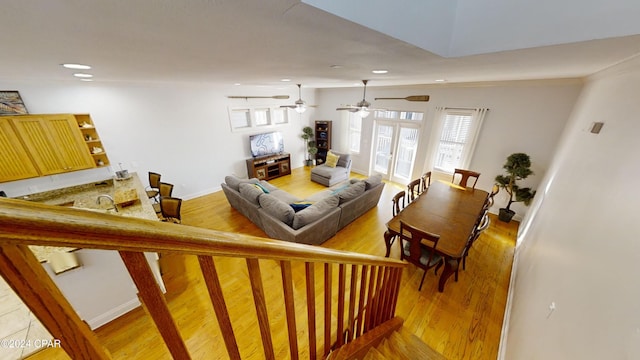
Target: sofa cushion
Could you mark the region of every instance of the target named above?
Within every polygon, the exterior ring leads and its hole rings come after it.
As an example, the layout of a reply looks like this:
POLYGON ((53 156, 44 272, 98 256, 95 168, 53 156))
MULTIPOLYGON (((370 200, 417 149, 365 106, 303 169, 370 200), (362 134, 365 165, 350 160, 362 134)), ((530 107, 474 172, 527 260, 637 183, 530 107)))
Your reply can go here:
POLYGON ((382 182, 382 175, 380 174, 375 174, 364 180, 366 187, 365 189, 368 190, 376 186, 382 182))
POLYGON ((365 182, 360 181, 350 185, 345 189, 338 193, 339 199, 339 203, 341 204, 345 202, 349 201, 363 194, 365 190, 365 182))
POLYGON ((264 195, 259 197, 259 203, 263 210, 264 211, 290 226, 292 225, 294 214, 294 209, 288 204, 269 194, 264 195))
POLYGON ((333 152, 328 152, 325 163, 328 167, 333 168, 335 168, 338 163, 340 156, 332 153, 333 152))
POLYGON ((331 178, 335 175, 336 176, 339 174, 344 174, 346 173, 346 169, 342 167, 335 167, 333 168, 329 167, 325 164, 319 166, 317 166, 312 170, 312 174, 313 174, 326 178, 331 178))
POLYGON ((270 192, 270 195, 272 195, 282 201, 288 204, 296 202, 302 200, 295 196, 283 190, 279 189, 270 192))
POLYGON ((337 207, 339 203, 339 198, 336 196, 331 196, 309 206, 305 209, 298 212, 294 214, 292 227, 297 230, 319 219, 329 212, 333 209, 337 207))
POLYGON ((259 201, 258 198, 264 193, 261 188, 257 187, 250 183, 239 183, 239 191, 241 196, 246 199, 252 203, 259 205, 259 201))
POLYGON ((247 183, 256 184, 260 181, 256 178, 246 179, 242 179, 232 175, 225 177, 225 183, 231 188, 236 191, 239 191, 239 185, 242 183, 247 183))

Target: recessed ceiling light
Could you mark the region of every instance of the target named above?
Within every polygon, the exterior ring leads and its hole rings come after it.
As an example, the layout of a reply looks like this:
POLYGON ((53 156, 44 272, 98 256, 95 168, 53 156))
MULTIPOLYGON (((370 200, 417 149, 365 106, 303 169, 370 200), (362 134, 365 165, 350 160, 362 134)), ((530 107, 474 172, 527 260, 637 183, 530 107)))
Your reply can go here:
POLYGON ((447 80, 443 79, 436 79, 435 82, 444 82, 447 80))
POLYGON ((239 86, 242 84, 240 83, 234 83, 234 86, 239 86))
POLYGON ((95 80, 88 78, 81 78, 80 81, 91 82, 95 80))
POLYGON ((283 82, 289 82, 292 80, 288 78, 284 78, 280 80, 283 82))
POLYGON ((71 63, 66 63, 61 65, 64 67, 70 69, 88 70, 91 69, 91 66, 87 65, 71 63))
POLYGON ((81 78, 92 78, 93 76, 92 74, 80 73, 79 73, 72 74, 76 77, 81 78))
POLYGON ((372 73, 377 74, 384 74, 388 73, 388 70, 382 69, 378 69, 376 70, 372 70, 372 73))
POLYGON ((330 66, 330 68, 337 69, 339 69, 343 67, 340 65, 334 64, 330 66))

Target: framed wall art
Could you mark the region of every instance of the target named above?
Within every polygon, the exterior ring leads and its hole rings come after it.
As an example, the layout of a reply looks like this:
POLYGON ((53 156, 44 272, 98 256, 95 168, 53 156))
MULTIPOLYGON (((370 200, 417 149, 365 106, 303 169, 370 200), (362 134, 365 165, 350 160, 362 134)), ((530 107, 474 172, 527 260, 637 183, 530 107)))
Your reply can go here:
POLYGON ((29 114, 24 104, 18 91, 0 91, 0 115, 14 115, 29 114))

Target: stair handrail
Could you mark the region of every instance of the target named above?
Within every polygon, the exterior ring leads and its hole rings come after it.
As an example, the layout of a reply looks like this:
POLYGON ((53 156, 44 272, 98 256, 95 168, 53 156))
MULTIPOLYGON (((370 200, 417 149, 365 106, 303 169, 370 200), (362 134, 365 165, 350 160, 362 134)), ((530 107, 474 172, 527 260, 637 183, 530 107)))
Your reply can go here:
MULTIPOLYGON (((353 274, 358 266, 362 269, 362 287, 359 296, 352 291, 349 296, 369 299, 364 306, 358 306, 356 317, 361 317, 363 311, 376 312, 371 324, 372 328, 394 316, 401 274, 406 263, 398 260, 240 234, 174 224, 13 199, 0 198, 0 273, 53 335, 65 338, 65 350, 73 358, 109 359, 110 355, 87 325, 82 321, 30 251, 28 245, 111 250, 118 251, 140 292, 139 296, 146 306, 174 358, 190 358, 173 320, 163 296, 145 259, 143 252, 175 253, 197 256, 223 333, 230 332, 232 336, 223 336, 231 359, 240 358, 224 303, 213 260, 214 256, 246 258, 249 271, 266 359, 274 358, 260 275, 258 259, 270 259, 280 261, 284 280, 291 282, 291 261, 305 262, 308 269, 313 269, 313 263, 324 263, 326 276, 332 277, 328 264, 339 264, 342 279, 344 266, 351 265, 353 274), (385 296, 379 300, 373 293, 381 293, 385 296), (364 284, 368 282, 368 292, 364 293, 364 284)), ((312 359, 328 354, 332 333, 325 317, 325 347, 316 351, 315 339, 309 338, 310 354, 312 359)), ((340 306, 345 305, 344 282, 339 287, 340 306)), ((331 300, 331 289, 325 292, 325 302, 331 300)), ((289 335, 295 337, 295 323, 289 335)), ((293 359, 296 346, 290 344, 293 359)))

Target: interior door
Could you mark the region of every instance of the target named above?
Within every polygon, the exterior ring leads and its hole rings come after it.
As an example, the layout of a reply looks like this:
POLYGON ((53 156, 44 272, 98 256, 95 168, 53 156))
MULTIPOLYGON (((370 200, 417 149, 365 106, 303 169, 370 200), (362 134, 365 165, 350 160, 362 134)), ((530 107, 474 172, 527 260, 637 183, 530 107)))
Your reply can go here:
POLYGON ((377 121, 374 133, 374 147, 372 163, 374 171, 382 174, 385 179, 398 183, 405 184, 412 180, 412 176, 419 139, 419 126, 411 124, 377 121))

